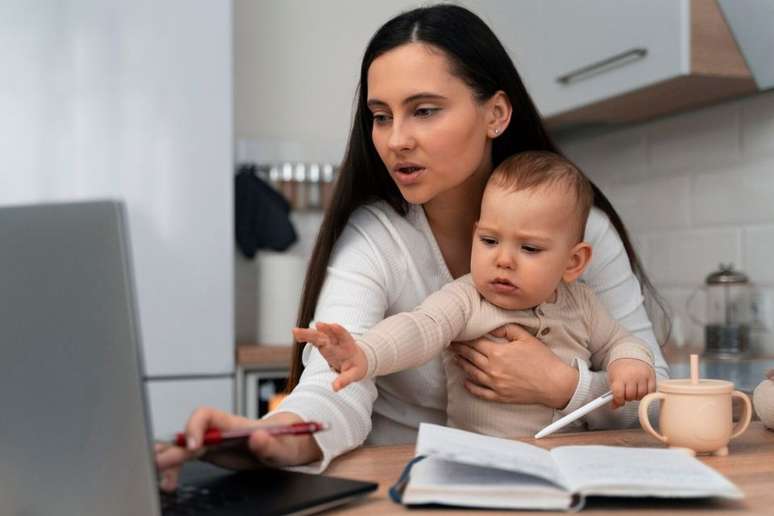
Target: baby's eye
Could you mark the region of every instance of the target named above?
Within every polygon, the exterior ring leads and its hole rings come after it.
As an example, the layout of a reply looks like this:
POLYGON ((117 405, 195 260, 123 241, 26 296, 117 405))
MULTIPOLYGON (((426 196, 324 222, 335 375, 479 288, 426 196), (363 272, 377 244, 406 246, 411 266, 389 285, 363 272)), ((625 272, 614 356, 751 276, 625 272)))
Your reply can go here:
POLYGON ((497 240, 495 238, 484 236, 479 237, 479 238, 482 243, 487 246, 493 246, 497 244, 497 240))
POLYGON ((431 116, 436 112, 440 109, 439 108, 423 107, 415 109, 415 115, 418 117, 423 118, 427 118, 431 116))
POLYGON ((523 250, 529 254, 535 254, 540 252, 541 250, 540 248, 530 245, 522 245, 522 250, 523 250))

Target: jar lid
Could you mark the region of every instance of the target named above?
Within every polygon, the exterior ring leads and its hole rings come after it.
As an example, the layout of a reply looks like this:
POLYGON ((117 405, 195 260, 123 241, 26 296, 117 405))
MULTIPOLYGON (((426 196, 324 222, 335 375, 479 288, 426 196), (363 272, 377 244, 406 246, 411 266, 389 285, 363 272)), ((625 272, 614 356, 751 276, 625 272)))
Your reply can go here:
POLYGON ((719 270, 710 273, 705 280, 706 284, 711 285, 723 284, 727 285, 734 284, 744 284, 749 283, 749 279, 745 274, 740 271, 733 270, 733 264, 721 264, 719 266, 719 270))
POLYGON ((700 379, 697 384, 693 384, 690 379, 671 379, 658 382, 658 391, 666 393, 685 394, 714 394, 729 393, 733 391, 734 387, 733 383, 725 380, 707 379, 700 379))

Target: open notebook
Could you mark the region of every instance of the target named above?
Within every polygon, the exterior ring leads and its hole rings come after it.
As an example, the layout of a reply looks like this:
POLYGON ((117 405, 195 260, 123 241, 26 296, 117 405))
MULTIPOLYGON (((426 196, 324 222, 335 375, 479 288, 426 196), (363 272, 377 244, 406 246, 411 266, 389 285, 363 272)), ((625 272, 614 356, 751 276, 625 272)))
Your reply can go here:
POLYGON ((444 505, 506 509, 529 509, 576 510, 582 507, 586 496, 685 498, 721 497, 735 499, 743 497, 743 493, 727 479, 695 458, 679 450, 588 445, 558 447, 549 451, 521 442, 491 437, 441 426, 422 423, 420 427, 416 449, 416 458, 407 468, 402 478, 391 491, 393 498, 406 505, 440 504, 444 505))

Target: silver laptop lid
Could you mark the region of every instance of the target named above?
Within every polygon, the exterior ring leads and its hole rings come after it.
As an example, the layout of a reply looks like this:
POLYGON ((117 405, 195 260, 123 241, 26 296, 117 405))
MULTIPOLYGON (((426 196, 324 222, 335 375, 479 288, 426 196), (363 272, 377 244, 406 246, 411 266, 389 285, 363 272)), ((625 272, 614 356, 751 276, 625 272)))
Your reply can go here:
POLYGON ((107 201, 0 208, 0 514, 115 515, 158 514, 159 510, 143 387, 138 328, 125 213, 120 202, 107 201))

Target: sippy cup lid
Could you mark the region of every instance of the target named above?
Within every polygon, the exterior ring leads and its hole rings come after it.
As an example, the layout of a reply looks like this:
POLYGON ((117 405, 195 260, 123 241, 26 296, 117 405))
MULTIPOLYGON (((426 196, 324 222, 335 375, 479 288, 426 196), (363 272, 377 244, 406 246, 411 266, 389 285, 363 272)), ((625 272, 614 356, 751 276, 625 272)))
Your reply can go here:
POLYGON ((734 388, 734 384, 729 381, 713 379, 700 379, 697 383, 693 383, 690 379, 671 379, 658 382, 658 390, 665 393, 684 394, 716 394, 731 393, 734 388))
POLYGON ((658 383, 658 390, 665 393, 686 394, 716 394, 731 393, 734 387, 734 383, 725 380, 707 379, 699 379, 699 362, 697 354, 690 354, 690 378, 684 379, 678 379, 664 380, 658 383))

